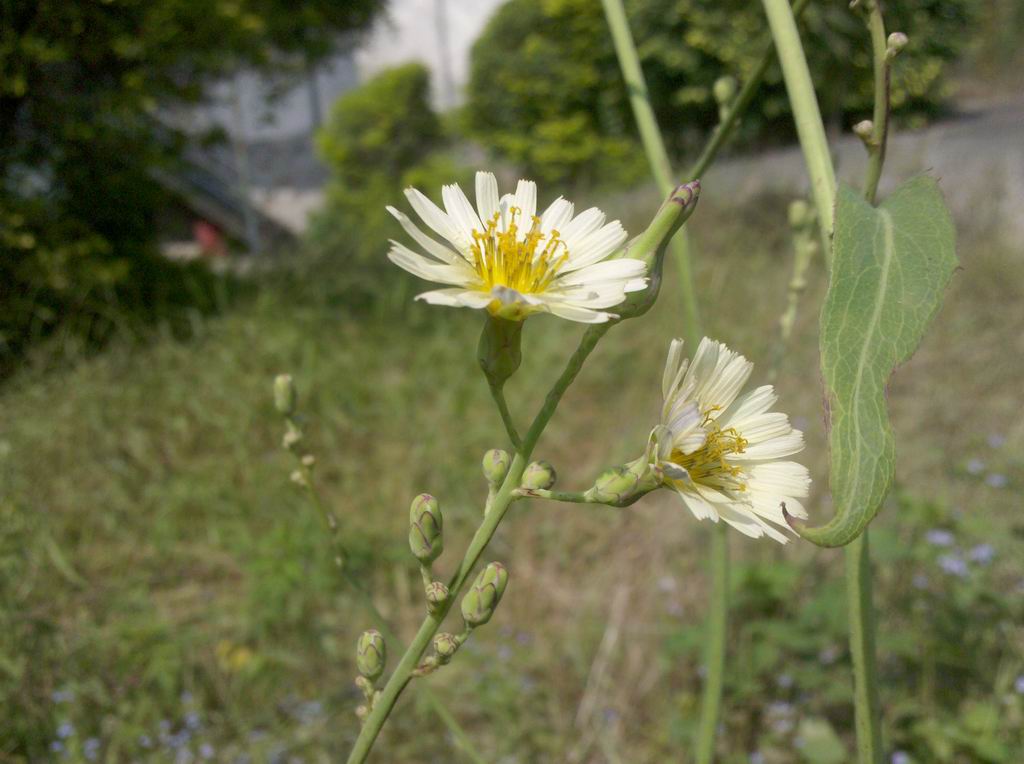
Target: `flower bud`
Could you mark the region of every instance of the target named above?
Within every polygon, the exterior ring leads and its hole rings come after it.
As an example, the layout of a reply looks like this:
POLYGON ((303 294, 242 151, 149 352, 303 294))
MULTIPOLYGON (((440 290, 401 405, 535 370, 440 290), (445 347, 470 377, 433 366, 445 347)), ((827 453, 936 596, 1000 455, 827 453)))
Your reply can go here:
POLYGON ((646 230, 630 242, 616 257, 627 257, 643 260, 648 267, 646 288, 627 294, 626 299, 614 308, 620 321, 644 315, 655 303, 659 294, 663 276, 664 259, 670 239, 688 219, 696 208, 701 188, 699 179, 676 187, 659 209, 646 230))
POLYGON ((461 602, 461 611, 466 624, 472 627, 480 626, 488 622, 492 616, 505 590, 508 579, 507 569, 499 563, 493 562, 487 565, 479 574, 461 602))
POLYGON ((302 441, 302 433, 295 429, 290 429, 283 435, 282 444, 285 449, 291 451, 302 441))
POLYGON ((433 613, 439 611, 441 607, 445 604, 449 596, 449 591, 446 585, 438 581, 434 581, 425 587, 425 595, 429 612, 433 613))
POLYGON ((357 667, 360 674, 372 682, 379 678, 384 670, 386 659, 386 646, 383 637, 379 631, 371 629, 363 632, 357 643, 357 667))
POLYGON ((429 494, 421 494, 412 501, 410 509, 410 519, 409 542, 412 553, 419 561, 426 564, 432 562, 440 556, 443 550, 443 518, 437 500, 429 494))
POLYGON ((790 203, 788 210, 788 217, 789 223, 792 228, 802 228, 809 225, 813 220, 813 212, 809 204, 804 199, 796 199, 790 203))
POLYGON ((864 120, 854 125, 852 129, 855 134, 866 144, 870 144, 874 128, 874 124, 872 120, 864 120))
POLYGON ((511 461, 510 455, 506 451, 498 449, 491 449, 485 453, 482 462, 483 473, 490 486, 499 486, 507 474, 511 461))
POLYGON ((887 39, 886 59, 891 60, 903 50, 909 44, 909 39, 907 35, 901 32, 892 32, 887 39))
POLYGON ((522 476, 521 487, 528 489, 541 490, 549 489, 555 484, 557 476, 553 466, 547 461, 540 460, 529 463, 522 476))
POLYGON ((276 377, 274 381, 274 397, 275 407, 279 413, 285 416, 290 416, 294 413, 297 401, 297 396, 296 391, 292 377, 288 374, 281 374, 276 377))
POLYGON ((652 468, 648 456, 646 455, 626 464, 610 468, 601 473, 593 485, 585 494, 588 500, 617 507, 630 506, 643 496, 659 487, 662 481, 659 471, 652 468))
POLYGON ((447 664, 458 649, 460 644, 455 635, 448 633, 439 633, 434 638, 433 645, 441 664, 447 664))
POLYGON ((731 102, 736 95, 737 85, 735 78, 728 76, 721 76, 713 83, 713 93, 715 100, 720 106, 724 106, 731 102))
POLYGON ((312 469, 316 463, 316 457, 312 454, 306 454, 301 457, 301 461, 302 465, 308 469, 312 469))

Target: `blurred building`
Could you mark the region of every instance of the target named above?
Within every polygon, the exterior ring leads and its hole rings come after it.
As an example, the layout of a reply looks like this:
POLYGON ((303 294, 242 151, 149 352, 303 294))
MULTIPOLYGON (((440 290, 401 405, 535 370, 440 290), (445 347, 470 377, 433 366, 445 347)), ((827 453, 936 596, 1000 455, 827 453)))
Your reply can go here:
POLYGON ((184 202, 171 221, 167 252, 182 257, 197 256, 209 250, 189 232, 214 228, 249 252, 257 253, 270 248, 283 236, 301 234, 311 211, 320 203, 327 172, 316 156, 314 135, 339 96, 382 69, 413 60, 422 61, 431 69, 434 101, 441 111, 457 105, 468 76, 470 48, 491 14, 504 0, 392 0, 386 15, 358 46, 342 43, 334 56, 314 66, 298 67, 274 77, 245 70, 211 86, 206 103, 197 107, 167 110, 160 115, 169 126, 191 137, 185 155, 186 165, 179 173, 160 175, 162 182, 184 202))

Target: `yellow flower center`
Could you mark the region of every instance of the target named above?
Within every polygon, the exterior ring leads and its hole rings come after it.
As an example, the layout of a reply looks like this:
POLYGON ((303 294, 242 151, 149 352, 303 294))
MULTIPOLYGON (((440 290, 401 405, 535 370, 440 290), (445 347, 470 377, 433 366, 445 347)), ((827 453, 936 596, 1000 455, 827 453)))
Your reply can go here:
POLYGON ((711 415, 721 407, 713 406, 704 412, 702 424, 706 434, 705 442, 700 448, 687 455, 678 450, 673 450, 670 457, 671 461, 686 469, 693 481, 715 488, 743 491, 747 488, 739 479, 742 473, 742 469, 725 461, 727 456, 744 452, 748 443, 735 428, 721 429, 711 415))
POLYGON ((488 291, 496 286, 503 286, 523 294, 536 294, 546 290, 568 258, 568 250, 558 231, 553 229, 547 236, 540 229, 540 218, 533 215, 531 227, 521 242, 518 237, 520 209, 513 206, 510 211, 511 219, 506 230, 502 232, 499 226, 500 213, 496 213, 486 224, 486 232, 472 231, 473 243, 470 248, 473 255, 473 265, 484 287, 488 291))

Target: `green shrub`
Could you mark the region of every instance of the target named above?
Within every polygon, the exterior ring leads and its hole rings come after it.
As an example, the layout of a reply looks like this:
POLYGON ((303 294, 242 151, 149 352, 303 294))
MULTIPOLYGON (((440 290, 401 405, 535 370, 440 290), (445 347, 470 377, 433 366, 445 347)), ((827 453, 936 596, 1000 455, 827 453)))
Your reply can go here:
MULTIPOLYGON (((410 184, 435 197, 442 184, 472 182, 471 176, 447 151, 442 123, 429 102, 429 71, 421 64, 409 64, 382 72, 355 90, 343 95, 334 106, 329 120, 317 137, 318 149, 331 171, 324 207, 312 221, 306 244, 316 259, 332 261, 339 266, 330 270, 341 280, 337 287, 349 294, 349 303, 371 300, 380 292, 380 275, 384 269, 392 269, 386 258, 387 240, 399 234, 396 221, 386 210, 387 204, 408 210, 401 191, 410 184)), ((390 273, 388 283, 396 283, 395 273, 390 273)))
POLYGON ((115 328, 168 319, 187 327, 192 309, 210 306, 217 281, 192 269, 181 269, 162 261, 156 250, 156 220, 166 201, 151 170, 171 170, 182 141, 154 115, 204 99, 204 85, 244 67, 273 69, 276 74, 302 73, 308 65, 332 53, 340 33, 365 29, 383 5, 379 0, 308 0, 299 14, 288 0, 237 0, 213 5, 182 0, 121 0, 117 3, 88 0, 12 0, 0 6, 0 373, 6 372, 35 340, 59 333, 89 347, 102 340, 115 328))
MULTIPOLYGON (((591 179, 595 173, 609 177, 629 164, 635 131, 627 95, 600 5, 586 0, 510 0, 496 13, 473 48, 464 119, 468 132, 489 148, 545 180, 591 179)), ((711 87, 717 78, 729 74, 742 82, 755 67, 766 44, 766 25, 760 4, 736 0, 627 0, 626 6, 658 120, 674 153, 689 149, 718 119, 711 87)), ((911 44, 897 59, 893 81, 893 102, 897 116, 916 119, 939 110, 945 97, 947 65, 963 51, 978 0, 894 0, 886 5, 887 26, 910 34, 911 44)), ((871 114, 870 42, 862 20, 844 4, 811 4, 804 16, 804 40, 826 118, 848 124, 871 114)), ((747 141, 788 138, 793 130, 780 72, 774 66, 742 123, 741 134, 747 141)))

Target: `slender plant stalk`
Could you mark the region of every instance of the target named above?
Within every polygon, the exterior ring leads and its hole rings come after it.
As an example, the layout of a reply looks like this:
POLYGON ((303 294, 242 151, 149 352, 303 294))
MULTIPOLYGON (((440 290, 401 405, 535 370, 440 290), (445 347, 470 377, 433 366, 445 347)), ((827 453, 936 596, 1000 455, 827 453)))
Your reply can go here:
POLYGON ((503 385, 489 385, 492 396, 500 415, 507 434, 514 449, 517 450, 521 447, 521 438, 515 425, 505 397, 503 385))
MULTIPOLYGON (((882 764, 881 717, 876 666, 875 625, 868 529, 844 549, 850 645, 854 673, 855 723, 859 764, 882 764)), ((877 0, 870 0, 866 9, 873 54, 874 89, 873 132, 867 144, 869 158, 864 190, 866 200, 874 205, 885 157, 890 107, 890 63, 887 53, 887 40, 880 6, 877 0)))
MULTIPOLYGON (((713 579, 713 589, 708 622, 706 669, 697 746, 699 764, 711 762, 721 705, 728 606, 728 548, 723 527, 714 529, 710 563, 713 579)), ((638 54, 629 27, 622 0, 602 0, 606 16, 641 138, 653 176, 662 192, 668 194, 673 186, 671 165, 651 104, 638 54)), ((769 43, 751 76, 724 112, 720 122, 686 177, 691 180, 700 176, 710 165, 749 105, 774 57, 774 47, 769 43)), ((698 305, 693 281, 692 266, 686 232, 682 231, 672 244, 678 267, 685 324, 684 334, 691 347, 696 347, 701 337, 698 305)), ((810 0, 797 0, 793 12, 798 16, 810 0)))
MULTIPOLYGON (((651 170, 660 192, 667 196, 676 185, 664 142, 655 117, 637 51, 629 27, 622 0, 602 0, 605 13, 641 139, 651 170)), ((693 276, 689 240, 684 228, 674 236, 670 246, 676 261, 683 305, 686 338, 693 348, 700 341, 699 313, 693 276)), ((695 179, 695 174, 688 179, 695 179)))
POLYGON ((704 684, 696 747, 696 764, 709 764, 713 761, 717 729, 721 712, 727 640, 729 583, 728 525, 720 520, 712 529, 712 547, 710 553, 710 568, 712 587, 710 606, 705 636, 707 643, 704 684))
POLYGON ((858 764, 882 764, 883 758, 876 660, 874 610, 872 595, 872 580, 868 533, 866 529, 862 534, 844 548, 847 601, 850 636, 850 646, 854 675, 855 722, 858 764))
MULTIPOLYGON (((757 65, 725 111, 698 158, 691 167, 686 177, 690 179, 700 177, 712 163, 720 150, 730 136, 739 119, 749 106, 757 92, 771 63, 775 60, 775 49, 771 39, 769 38, 757 65)), ((811 0, 797 0, 792 7, 794 18, 799 19, 811 0)))
POLYGON ((834 170, 819 107, 793 12, 787 0, 762 0, 781 66, 800 142, 811 181, 813 197, 817 211, 826 265, 831 265, 830 237, 833 225, 833 212, 836 183, 834 170))
MULTIPOLYGON (((815 201, 825 246, 826 262, 831 265, 830 233, 833 227, 835 176, 815 95, 795 23, 785 0, 763 0, 779 55, 801 143, 812 180, 815 201)), ((844 549, 850 640, 854 674, 855 721, 859 764, 882 764, 882 752, 875 647, 875 631, 868 535, 867 530, 844 549)), ((873 204, 884 160, 888 126, 889 98, 889 80, 886 39, 879 6, 875 0, 870 0, 867 10, 874 60, 875 93, 873 134, 868 142, 869 162, 864 196, 873 204)))
POLYGON ((874 89, 873 132, 867 146, 869 153, 867 175, 865 182, 865 198, 874 205, 885 156, 888 133, 890 106, 890 84, 891 68, 887 53, 887 42, 882 14, 877 0, 871 0, 867 10, 867 19, 872 45, 874 89))
MULTIPOLYGON (((313 480, 312 470, 300 461, 299 467, 304 479, 304 491, 310 503, 323 520, 326 526, 334 554, 334 562, 345 582, 354 593, 358 602, 363 606, 385 638, 396 649, 401 649, 401 641, 374 603, 372 598, 359 581, 351 572, 347 565, 348 555, 339 538, 339 528, 335 515, 324 502, 313 480)), ((428 685, 424 685, 418 689, 430 707, 451 733, 469 760, 477 764, 487 764, 481 754, 476 750, 469 737, 452 713, 428 685)))
POLYGON ((549 392, 515 456, 504 481, 491 502, 490 509, 474 535, 459 567, 449 583, 449 596, 445 603, 437 612, 427 615, 417 633, 384 687, 365 721, 348 759, 348 764, 360 764, 365 761, 380 731, 403 690, 410 681, 419 662, 463 588, 466 582, 511 504, 519 497, 517 491, 525 468, 540 437, 554 413, 562 397, 599 341, 613 324, 609 322, 589 327, 560 376, 549 392))

